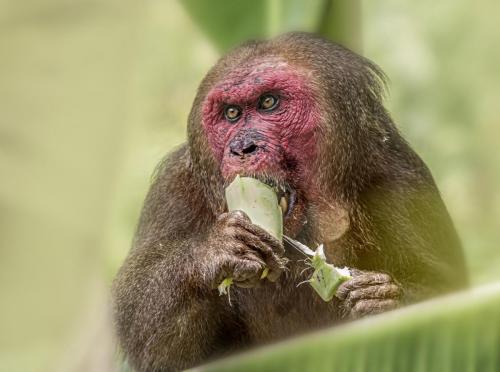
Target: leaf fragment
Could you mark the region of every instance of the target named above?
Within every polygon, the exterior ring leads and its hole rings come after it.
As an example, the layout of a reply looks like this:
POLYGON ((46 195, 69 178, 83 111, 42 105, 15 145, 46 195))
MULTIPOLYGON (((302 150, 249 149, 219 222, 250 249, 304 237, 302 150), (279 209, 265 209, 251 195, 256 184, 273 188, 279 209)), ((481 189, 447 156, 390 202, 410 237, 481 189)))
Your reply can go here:
MULTIPOLYGON (((253 224, 260 226, 276 238, 281 241, 283 236, 283 228, 282 211, 278 203, 276 192, 268 185, 254 178, 248 177, 241 177, 237 175, 231 184, 225 189, 226 200, 229 211, 240 210, 247 214, 253 224)), ((233 282, 233 278, 225 278, 218 287, 219 295, 229 295, 229 290, 233 282)), ((261 280, 266 278, 270 269, 266 267, 263 271, 260 278, 261 280)))
POLYGON ((334 297, 339 286, 344 282, 351 279, 349 268, 338 268, 333 265, 326 262, 326 257, 323 249, 323 245, 320 245, 312 259, 311 263, 314 269, 315 269, 309 281, 310 284, 322 299, 326 302, 330 301, 334 297))

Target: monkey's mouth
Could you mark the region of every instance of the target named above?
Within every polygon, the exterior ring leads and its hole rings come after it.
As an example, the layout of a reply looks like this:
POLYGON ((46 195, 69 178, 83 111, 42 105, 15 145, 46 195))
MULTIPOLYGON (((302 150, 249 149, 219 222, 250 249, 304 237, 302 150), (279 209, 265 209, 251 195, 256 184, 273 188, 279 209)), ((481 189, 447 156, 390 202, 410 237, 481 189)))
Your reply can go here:
POLYGON ((297 194, 296 190, 289 185, 272 179, 260 179, 269 186, 273 188, 277 195, 279 205, 281 208, 283 214, 283 218, 289 217, 292 213, 296 205, 297 201, 297 194))

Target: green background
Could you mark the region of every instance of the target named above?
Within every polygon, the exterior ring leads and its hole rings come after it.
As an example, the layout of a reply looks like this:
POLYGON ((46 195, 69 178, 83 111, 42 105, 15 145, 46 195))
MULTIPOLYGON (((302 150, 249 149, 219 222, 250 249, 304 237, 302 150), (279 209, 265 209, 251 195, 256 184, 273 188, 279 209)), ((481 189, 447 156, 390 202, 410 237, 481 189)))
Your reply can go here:
POLYGON ((0 371, 111 371, 115 352, 109 309, 108 286, 128 250, 143 199, 155 166, 165 153, 184 141, 187 116, 199 82, 224 49, 249 36, 267 36, 291 29, 319 29, 348 44, 379 64, 391 79, 387 104, 402 132, 431 168, 463 241, 474 285, 500 279, 500 129, 500 61, 499 2, 454 0, 403 2, 396 0, 360 1, 360 9, 344 9, 340 20, 325 12, 321 1, 274 0, 249 2, 216 0, 212 2, 162 0, 36 0, 26 1, 0 0, 0 222, 0 371))

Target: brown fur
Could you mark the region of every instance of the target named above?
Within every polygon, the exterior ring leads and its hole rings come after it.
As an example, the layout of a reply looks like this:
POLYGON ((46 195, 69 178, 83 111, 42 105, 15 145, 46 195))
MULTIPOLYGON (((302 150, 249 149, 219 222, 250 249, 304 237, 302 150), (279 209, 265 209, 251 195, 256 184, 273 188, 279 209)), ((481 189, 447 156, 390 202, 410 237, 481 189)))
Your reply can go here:
POLYGON ((293 33, 268 41, 247 43, 222 58, 202 82, 189 117, 188 142, 162 161, 145 203, 133 247, 114 283, 117 328, 121 345, 131 364, 140 371, 165 371, 186 368, 237 349, 271 341, 309 330, 333 324, 348 316, 355 317, 391 309, 401 303, 414 302, 461 287, 466 283, 465 267, 459 241, 428 169, 400 135, 382 104, 383 75, 375 65, 345 48, 315 36, 293 33), (287 248, 283 259, 283 246, 262 230, 254 227, 241 213, 224 213, 224 184, 218 165, 211 154, 201 124, 201 102, 211 87, 237 66, 253 58, 266 55, 283 57, 291 64, 310 71, 314 89, 318 92, 324 117, 321 125, 320 154, 314 166, 324 202, 309 205, 306 213, 308 222, 294 238, 314 247, 317 243, 326 242, 328 258, 337 265, 356 268, 354 278, 342 286, 336 299, 329 303, 323 302, 308 285, 296 286, 308 276, 300 273, 305 266, 298 255, 287 248), (220 297, 215 288, 222 277, 233 274, 243 287, 234 286, 231 290, 231 306, 225 296, 220 297), (265 264, 271 268, 271 281, 255 281, 265 264))

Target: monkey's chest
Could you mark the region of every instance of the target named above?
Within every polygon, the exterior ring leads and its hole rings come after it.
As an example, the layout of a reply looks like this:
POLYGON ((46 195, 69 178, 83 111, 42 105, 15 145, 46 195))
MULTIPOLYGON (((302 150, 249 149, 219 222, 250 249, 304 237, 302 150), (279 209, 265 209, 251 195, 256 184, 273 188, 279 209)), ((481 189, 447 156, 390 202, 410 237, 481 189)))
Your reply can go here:
POLYGON ((251 343, 262 343, 288 337, 308 331, 328 326, 334 323, 338 318, 338 304, 334 301, 327 303, 322 300, 306 282, 297 287, 297 281, 289 277, 281 279, 276 283, 265 283, 261 286, 253 289, 241 290, 240 295, 239 308, 242 319, 247 329, 251 343))

